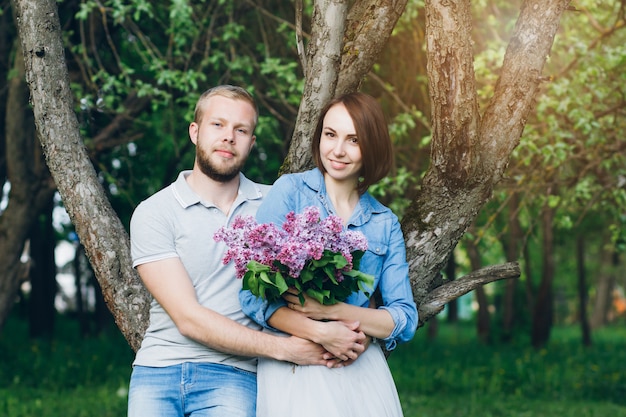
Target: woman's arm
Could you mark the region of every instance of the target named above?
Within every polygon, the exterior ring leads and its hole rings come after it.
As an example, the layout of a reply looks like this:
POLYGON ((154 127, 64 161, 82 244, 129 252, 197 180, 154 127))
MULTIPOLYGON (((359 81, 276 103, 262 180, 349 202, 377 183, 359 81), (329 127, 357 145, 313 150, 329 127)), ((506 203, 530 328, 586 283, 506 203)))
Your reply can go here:
POLYGON ((366 336, 359 328, 360 322, 329 321, 324 322, 311 319, 300 313, 285 307, 282 307, 275 311, 268 321, 271 326, 286 333, 318 343, 340 360, 356 359, 365 349, 366 336))
POLYGON ((357 306, 342 302, 332 305, 323 305, 304 294, 305 304, 301 306, 298 296, 293 293, 287 293, 283 297, 287 303, 287 307, 313 320, 332 320, 350 323, 355 322, 361 323, 359 329, 369 336, 381 339, 387 339, 395 328, 395 324, 391 315, 387 310, 364 307, 357 306))
MULTIPOLYGON (((284 296, 289 308, 315 320, 340 320, 350 322, 357 321, 361 323, 360 329, 369 336, 384 339, 388 350, 392 350, 398 343, 410 340, 414 335, 417 325, 418 316, 408 276, 408 265, 406 260, 404 239, 398 222, 394 215, 387 237, 386 244, 388 248, 384 257, 381 270, 376 273, 381 277, 378 281, 378 288, 382 296, 383 305, 376 309, 341 303, 329 306, 322 305, 309 297, 305 297, 306 303, 302 306, 294 292, 284 296)), ((364 271, 370 273, 374 271, 364 271)))

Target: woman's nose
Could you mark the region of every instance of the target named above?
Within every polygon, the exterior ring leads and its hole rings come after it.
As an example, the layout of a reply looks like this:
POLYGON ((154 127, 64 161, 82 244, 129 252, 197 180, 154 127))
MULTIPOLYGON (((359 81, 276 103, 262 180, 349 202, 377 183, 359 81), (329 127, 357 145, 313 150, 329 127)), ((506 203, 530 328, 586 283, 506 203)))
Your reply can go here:
POLYGON ((333 150, 334 154, 339 155, 343 155, 345 152, 344 145, 344 141, 342 140, 338 140, 335 145, 334 149, 333 150))

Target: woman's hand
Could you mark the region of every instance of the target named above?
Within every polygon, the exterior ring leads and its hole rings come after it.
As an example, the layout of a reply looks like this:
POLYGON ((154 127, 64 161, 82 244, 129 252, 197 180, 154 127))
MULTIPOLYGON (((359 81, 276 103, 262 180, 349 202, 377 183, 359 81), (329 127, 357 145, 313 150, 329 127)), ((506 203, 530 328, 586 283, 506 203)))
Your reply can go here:
POLYGON ((346 323, 338 321, 329 321, 327 322, 320 322, 319 324, 322 328, 319 339, 315 341, 323 346, 330 354, 326 359, 334 357, 342 361, 356 360, 360 354, 364 352, 368 338, 363 332, 359 330, 359 322, 350 323, 346 323))
POLYGON ((292 310, 297 311, 314 320, 334 320, 338 319, 334 315, 337 305, 325 305, 321 304, 316 300, 305 294, 303 294, 305 301, 304 305, 301 305, 297 290, 291 287, 282 297, 287 302, 287 306, 292 310))

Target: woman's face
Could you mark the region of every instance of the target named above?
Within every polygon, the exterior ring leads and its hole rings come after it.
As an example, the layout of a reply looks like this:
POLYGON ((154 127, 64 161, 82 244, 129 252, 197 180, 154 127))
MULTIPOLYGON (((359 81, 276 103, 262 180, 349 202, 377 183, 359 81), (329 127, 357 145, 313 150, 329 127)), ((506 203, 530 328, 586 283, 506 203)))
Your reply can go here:
POLYGON ((360 148, 353 121, 346 108, 342 103, 337 103, 328 110, 324 118, 320 141, 320 154, 323 166, 327 174, 333 179, 340 182, 347 181, 357 183, 359 178, 362 166, 362 157, 360 148))

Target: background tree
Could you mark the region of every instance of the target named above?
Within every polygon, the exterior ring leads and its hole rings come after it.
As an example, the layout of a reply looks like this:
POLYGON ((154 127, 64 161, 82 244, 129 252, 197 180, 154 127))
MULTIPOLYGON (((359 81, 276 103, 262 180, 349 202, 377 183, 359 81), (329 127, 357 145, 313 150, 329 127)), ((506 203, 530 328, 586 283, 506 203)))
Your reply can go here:
MULTIPOLYGON (((497 304, 499 317, 503 323, 502 335, 510 335, 513 328, 527 328, 537 346, 547 343, 550 332, 549 320, 561 323, 578 320, 585 308, 594 308, 591 321, 611 310, 612 290, 624 285, 623 276, 615 272, 623 246, 625 198, 624 117, 624 90, 623 75, 626 69, 624 42, 624 2, 577 1, 565 14, 536 99, 536 112, 530 117, 518 148, 513 152, 506 179, 498 185, 494 199, 479 218, 479 240, 497 236, 508 259, 524 258, 523 288, 512 281, 506 283, 506 289, 495 288, 495 293, 505 302, 497 304), (579 234, 584 234, 586 266, 595 272, 587 288, 589 296, 578 294, 576 257, 577 249, 575 243, 579 234), (533 322, 524 321, 522 307, 535 311, 533 322), (582 299, 591 299, 590 305, 580 305, 582 299), (593 306, 594 300, 599 300, 605 308, 593 306), (600 268, 598 263, 613 264, 607 268, 600 268), (614 284, 602 279, 611 276, 614 284), (544 215, 553 218, 546 223, 544 215)), ((492 47, 478 54, 477 67, 479 73, 489 75, 487 71, 504 51, 505 37, 495 29, 502 26, 496 21, 512 11, 497 2, 489 2, 491 11, 482 30, 499 35, 490 37, 492 47)), ((480 97, 490 96, 493 84, 487 82, 478 93, 480 97)))

